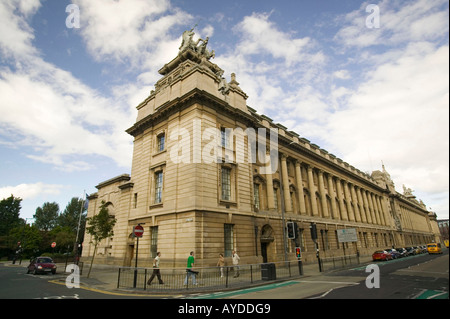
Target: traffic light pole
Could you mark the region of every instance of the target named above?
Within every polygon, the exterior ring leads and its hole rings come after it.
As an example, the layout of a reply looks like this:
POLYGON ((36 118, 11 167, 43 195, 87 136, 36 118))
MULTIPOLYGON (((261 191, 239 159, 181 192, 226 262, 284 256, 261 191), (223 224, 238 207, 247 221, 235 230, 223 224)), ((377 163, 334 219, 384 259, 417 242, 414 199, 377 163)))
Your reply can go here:
POLYGON ((315 222, 310 224, 311 233, 311 237, 314 243, 316 251, 316 256, 318 260, 319 267, 319 271, 322 272, 322 265, 320 257, 319 248, 317 240, 317 230, 315 222))

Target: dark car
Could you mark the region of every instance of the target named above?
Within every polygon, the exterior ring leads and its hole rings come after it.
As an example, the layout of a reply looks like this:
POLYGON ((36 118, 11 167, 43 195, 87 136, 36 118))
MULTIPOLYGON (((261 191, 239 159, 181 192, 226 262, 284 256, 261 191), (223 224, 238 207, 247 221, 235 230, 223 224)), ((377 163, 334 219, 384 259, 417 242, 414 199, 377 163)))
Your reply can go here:
POLYGON ((43 257, 37 257, 32 260, 27 268, 27 273, 33 272, 33 274, 43 273, 47 273, 51 272, 53 274, 57 273, 56 272, 57 267, 56 265, 50 257, 45 257, 41 256, 43 257))
POLYGON ((397 252, 401 253, 400 254, 400 257, 405 257, 409 256, 409 255, 408 251, 404 248, 395 248, 397 252))
POLYGON ((387 249, 384 251, 386 251, 391 254, 392 258, 395 259, 399 258, 401 257, 399 252, 394 249, 387 249))

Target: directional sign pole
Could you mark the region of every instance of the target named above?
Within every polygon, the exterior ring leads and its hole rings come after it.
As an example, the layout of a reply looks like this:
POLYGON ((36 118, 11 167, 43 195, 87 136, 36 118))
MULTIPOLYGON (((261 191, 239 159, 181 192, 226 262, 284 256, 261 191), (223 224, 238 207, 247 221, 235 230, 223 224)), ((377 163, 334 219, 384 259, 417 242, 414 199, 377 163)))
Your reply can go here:
POLYGON ((133 288, 136 288, 137 280, 137 274, 138 254, 139 238, 142 237, 143 233, 143 227, 140 225, 144 223, 139 223, 138 225, 133 228, 133 235, 137 238, 136 249, 135 267, 134 274, 133 288))

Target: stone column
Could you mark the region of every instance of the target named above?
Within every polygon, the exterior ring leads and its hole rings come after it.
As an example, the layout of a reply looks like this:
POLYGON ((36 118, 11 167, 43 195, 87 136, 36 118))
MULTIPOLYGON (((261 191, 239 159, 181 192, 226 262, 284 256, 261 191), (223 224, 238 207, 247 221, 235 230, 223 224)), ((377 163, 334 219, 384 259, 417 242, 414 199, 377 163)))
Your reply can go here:
POLYGON ((377 205, 378 211, 380 216, 380 220, 381 224, 385 226, 387 225, 386 222, 384 213, 382 209, 381 202, 380 204, 380 199, 378 195, 375 196, 375 201, 377 205))
POLYGON ((361 220, 361 217, 358 204, 358 198, 357 198, 355 189, 356 187, 357 186, 353 185, 351 186, 350 187, 351 195, 354 205, 355 220, 358 222, 362 221, 361 220))
POLYGON ((314 184, 313 176, 313 172, 311 171, 313 170, 312 166, 309 165, 307 170, 308 174, 308 185, 311 196, 311 200, 312 214, 314 216, 319 216, 318 211, 316 199, 316 188, 314 184))
POLYGON ((340 219, 340 217, 338 213, 338 208, 337 210, 335 198, 333 190, 333 182, 331 174, 328 174, 328 190, 331 200, 331 210, 332 216, 330 216, 334 219, 340 219))
POLYGON ((302 215, 306 215, 306 207, 304 198, 303 185, 300 165, 301 165, 300 161, 296 161, 295 165, 295 169, 297 185, 297 191, 299 199, 300 210, 300 214, 302 215))
POLYGON ((372 218, 370 210, 370 205, 369 207, 367 196, 367 192, 364 190, 363 189, 362 193, 364 204, 366 211, 367 222, 370 223, 372 223, 372 218))
POLYGON ((287 169, 287 165, 286 161, 287 157, 286 155, 282 154, 281 159, 281 171, 283 182, 283 186, 285 206, 285 212, 288 213, 292 213, 292 209, 291 198, 289 188, 289 182, 287 169))
POLYGON ((361 217, 361 221, 364 223, 367 223, 367 219, 366 214, 365 204, 363 200, 361 192, 361 188, 359 186, 356 191, 357 193, 358 200, 361 206, 360 213, 361 217))
POLYGON ((342 220, 348 220, 348 216, 344 203, 342 188, 341 182, 339 178, 337 178, 337 184, 336 182, 337 188, 338 198, 341 212, 342 216, 342 220))
POLYGON ((348 216, 348 217, 350 221, 355 221, 355 218, 353 210, 351 204, 352 203, 349 190, 348 188, 348 184, 345 180, 344 183, 344 191, 347 204, 348 216))
POLYGON ((329 218, 328 207, 327 203, 325 190, 323 176, 323 171, 321 170, 318 171, 319 185, 319 190, 321 198, 321 200, 323 215, 322 217, 327 218, 329 218))
POLYGON ((369 193, 367 194, 369 206, 371 211, 372 223, 374 224, 378 224, 376 217, 376 213, 374 209, 371 193, 369 193))
MULTIPOLYGON (((274 196, 273 177, 271 172, 269 169, 269 171, 266 175, 266 185, 267 199, 268 209, 270 210, 274 210, 275 208, 274 200, 274 196)), ((270 154, 266 154, 266 160, 269 158, 270 161, 270 154)))

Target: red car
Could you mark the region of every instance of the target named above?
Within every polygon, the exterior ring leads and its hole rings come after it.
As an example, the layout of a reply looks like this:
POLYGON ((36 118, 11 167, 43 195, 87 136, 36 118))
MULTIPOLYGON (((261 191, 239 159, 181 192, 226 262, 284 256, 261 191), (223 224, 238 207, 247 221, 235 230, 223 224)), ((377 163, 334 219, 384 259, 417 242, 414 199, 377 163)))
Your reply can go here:
POLYGON ((388 260, 392 260, 393 258, 393 257, 389 252, 382 250, 378 251, 375 251, 372 256, 373 261, 383 260, 387 261, 388 260))
POLYGON ((56 272, 57 267, 56 265, 50 257, 37 257, 32 260, 27 268, 27 274, 31 272, 34 274, 51 272, 53 274, 57 273, 56 272))

